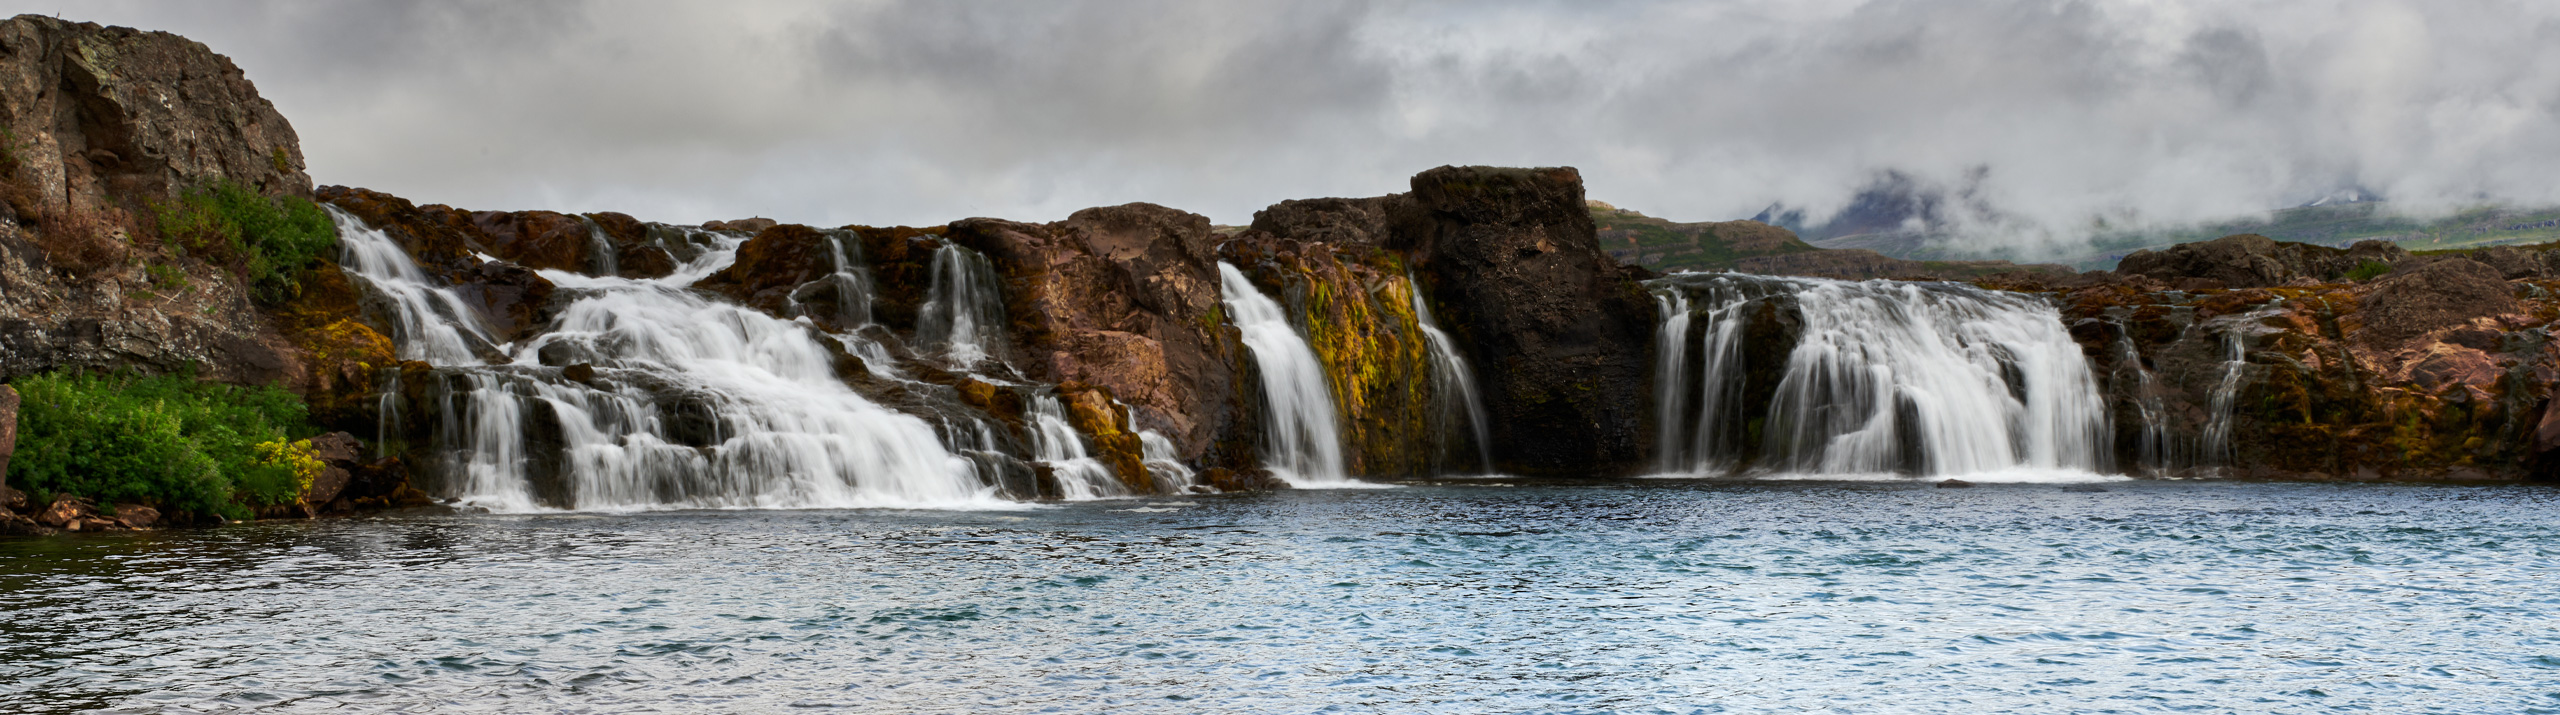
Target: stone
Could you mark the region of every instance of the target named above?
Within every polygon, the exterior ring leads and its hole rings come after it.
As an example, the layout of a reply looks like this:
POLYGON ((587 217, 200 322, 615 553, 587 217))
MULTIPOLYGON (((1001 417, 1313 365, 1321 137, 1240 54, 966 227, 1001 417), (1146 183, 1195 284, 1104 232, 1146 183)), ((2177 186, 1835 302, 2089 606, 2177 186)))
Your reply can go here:
POLYGON ((1970 488, 1976 485, 1974 483, 1965 481, 1960 479, 1950 478, 1935 483, 1935 488, 1970 488))
POLYGON ((0 511, 0 536, 38 536, 54 534, 56 530, 25 517, 5 511, 0 511))
POLYGON ((35 517, 36 521, 47 526, 59 528, 71 528, 70 525, 78 520, 96 516, 95 512, 88 501, 71 495, 58 495, 54 502, 35 517))
POLYGON ((596 375, 594 365, 582 362, 562 368, 561 377, 564 379, 591 385, 596 375))
POLYGON ((325 463, 347 465, 356 463, 361 457, 362 446, 359 439, 347 432, 332 432, 311 438, 312 455, 325 463))
POLYGON ((116 505, 113 521, 122 528, 138 530, 154 528, 162 517, 159 511, 151 507, 138 504, 120 503, 116 505))

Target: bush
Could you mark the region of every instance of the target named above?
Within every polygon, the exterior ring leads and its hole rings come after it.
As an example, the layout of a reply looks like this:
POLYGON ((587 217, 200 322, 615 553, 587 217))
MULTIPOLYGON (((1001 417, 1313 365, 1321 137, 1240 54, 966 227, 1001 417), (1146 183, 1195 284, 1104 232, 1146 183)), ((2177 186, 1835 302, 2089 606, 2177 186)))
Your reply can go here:
POLYGON ((254 297, 270 304, 283 303, 299 295, 298 273, 335 245, 335 224, 319 206, 303 198, 267 197, 235 182, 219 180, 182 192, 174 204, 154 206, 163 240, 198 258, 229 267, 251 286, 254 297))
POLYGON ((2370 260, 2365 260, 2345 274, 2346 279, 2355 282, 2364 282, 2392 271, 2394 266, 2382 262, 2370 260))
POLYGON ((150 377, 54 374, 23 378, 12 384, 21 394, 19 445, 6 480, 44 498, 66 493, 103 503, 134 502, 156 505, 165 512, 239 519, 250 516, 249 507, 294 503, 321 468, 306 440, 294 441, 316 431, 307 422, 307 408, 299 398, 276 387, 247 388, 198 382, 188 375, 150 377))

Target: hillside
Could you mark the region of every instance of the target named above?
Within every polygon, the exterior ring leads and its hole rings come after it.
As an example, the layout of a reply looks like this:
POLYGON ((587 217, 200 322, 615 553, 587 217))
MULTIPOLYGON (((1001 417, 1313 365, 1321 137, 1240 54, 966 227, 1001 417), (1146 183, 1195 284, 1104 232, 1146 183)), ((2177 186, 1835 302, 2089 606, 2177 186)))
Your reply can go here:
POLYGON ((1589 210, 1604 249, 1617 260, 1665 272, 1685 270, 1724 270, 1733 268, 1739 259, 1819 251, 1787 229, 1755 221, 1677 223, 1597 201, 1588 201, 1589 210))

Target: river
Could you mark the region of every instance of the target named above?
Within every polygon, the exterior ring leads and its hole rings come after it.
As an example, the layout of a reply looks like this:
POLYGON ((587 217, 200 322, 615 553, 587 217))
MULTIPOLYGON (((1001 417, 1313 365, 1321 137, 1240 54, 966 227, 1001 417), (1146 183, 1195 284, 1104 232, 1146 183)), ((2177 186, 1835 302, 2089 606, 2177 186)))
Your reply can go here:
POLYGON ((2151 481, 1936 489, 1917 483, 1714 480, 1567 482, 1481 480, 1223 497, 1123 499, 978 511, 822 510, 486 515, 415 514, 0 542, 0 710, 582 712, 1554 712, 2560 712, 2560 488, 2151 481))

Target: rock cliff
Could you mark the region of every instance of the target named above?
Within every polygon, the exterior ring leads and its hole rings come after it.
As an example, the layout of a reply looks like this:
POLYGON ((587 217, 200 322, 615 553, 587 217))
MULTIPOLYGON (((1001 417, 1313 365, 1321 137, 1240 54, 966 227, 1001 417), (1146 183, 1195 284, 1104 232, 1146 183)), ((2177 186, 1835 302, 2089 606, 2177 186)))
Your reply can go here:
POLYGON ((307 380, 296 348, 255 310, 241 280, 224 269, 160 245, 151 208, 171 202, 180 191, 223 180, 273 195, 308 196, 311 191, 294 131, 230 60, 180 36, 24 15, 0 23, 0 257, 0 379, 65 367, 170 372, 193 366, 209 377, 243 383, 307 380))

